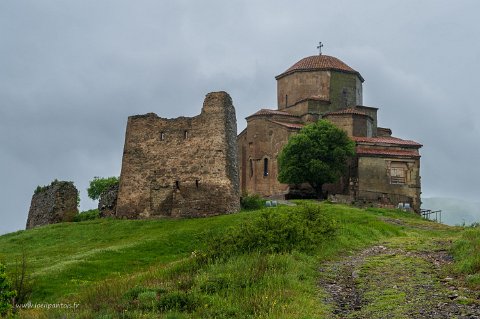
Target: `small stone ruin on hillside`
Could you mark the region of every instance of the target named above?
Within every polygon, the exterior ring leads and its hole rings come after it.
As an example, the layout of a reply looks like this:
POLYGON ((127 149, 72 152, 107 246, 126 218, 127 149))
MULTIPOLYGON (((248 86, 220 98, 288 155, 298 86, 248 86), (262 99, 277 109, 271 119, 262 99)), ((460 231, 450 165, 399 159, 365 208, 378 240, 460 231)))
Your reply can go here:
POLYGON ((39 226, 63 222, 71 222, 78 213, 77 203, 78 191, 72 182, 54 180, 50 185, 41 187, 42 186, 37 187, 32 198, 26 226, 26 230, 32 228, 39 226))
POLYGON ((115 217, 117 199, 119 187, 118 183, 110 187, 101 193, 99 200, 98 207, 99 212, 101 217, 115 217))

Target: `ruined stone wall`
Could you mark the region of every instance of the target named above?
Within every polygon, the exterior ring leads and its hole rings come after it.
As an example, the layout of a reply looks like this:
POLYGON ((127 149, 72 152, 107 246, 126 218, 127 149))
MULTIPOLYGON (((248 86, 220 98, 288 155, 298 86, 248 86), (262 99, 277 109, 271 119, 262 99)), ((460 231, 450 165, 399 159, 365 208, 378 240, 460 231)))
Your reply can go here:
POLYGON ((128 119, 116 213, 116 217, 131 218, 143 218, 159 216, 188 217, 196 217, 237 212, 239 208, 239 184, 236 139, 236 122, 235 111, 230 96, 225 92, 214 92, 207 95, 200 115, 191 118, 181 117, 174 119, 164 119, 152 113, 144 115, 132 116, 128 119))
POLYGON ((114 217, 116 212, 116 207, 118 195, 119 187, 119 185, 117 184, 111 186, 100 194, 100 196, 98 206, 99 213, 101 217, 114 217))
POLYGON ((78 213, 77 202, 78 192, 72 182, 60 181, 54 181, 49 186, 39 187, 37 189, 32 197, 30 208, 26 225, 26 229, 28 229, 39 226, 63 222, 71 222, 78 213))

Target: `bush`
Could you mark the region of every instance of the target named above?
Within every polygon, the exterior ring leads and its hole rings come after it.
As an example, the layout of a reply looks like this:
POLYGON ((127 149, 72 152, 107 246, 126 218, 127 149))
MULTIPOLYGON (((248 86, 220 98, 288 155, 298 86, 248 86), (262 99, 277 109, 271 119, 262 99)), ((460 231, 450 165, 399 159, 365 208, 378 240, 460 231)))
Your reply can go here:
POLYGON ((139 286, 135 286, 127 291, 123 296, 123 299, 126 301, 136 300, 140 294, 145 292, 149 290, 145 287, 139 286))
POLYGON ((245 210, 254 210, 262 208, 265 204, 265 200, 263 200, 258 194, 248 195, 250 194, 245 194, 245 195, 241 197, 240 204, 241 202, 241 208, 245 210))
POLYGON ((155 307, 157 300, 157 293, 154 291, 149 290, 151 291, 145 291, 139 294, 138 297, 139 307, 144 310, 153 310, 155 307))
POLYGON ((33 291, 34 283, 31 274, 31 270, 26 248, 23 243, 21 247, 22 252, 20 257, 16 258, 13 269, 11 274, 12 282, 12 288, 16 291, 16 295, 14 299, 14 305, 27 303, 33 291))
POLYGON ((0 316, 5 316, 11 311, 12 307, 12 300, 16 295, 16 291, 12 289, 12 285, 10 281, 7 277, 5 271, 5 266, 0 263, 0 316))
POLYGON ((80 213, 75 216, 73 221, 75 222, 79 222, 89 220, 93 220, 99 218, 100 218, 99 212, 98 209, 91 209, 93 210, 88 210, 80 213))
POLYGON ((159 310, 164 311, 162 312, 173 310, 184 312, 193 312, 197 308, 200 303, 199 297, 190 292, 180 292, 174 291, 161 296, 158 302, 158 306, 159 310))
POLYGON ((249 222, 244 223, 239 226, 231 228, 224 233, 213 238, 205 255, 208 260, 218 258, 225 258, 234 254, 238 254, 252 252, 277 253, 290 252, 294 250, 305 252, 311 252, 315 250, 319 243, 329 236, 333 234, 336 228, 336 223, 332 218, 321 211, 320 206, 310 204, 297 207, 288 212, 278 210, 272 211, 265 211, 259 216, 249 222))

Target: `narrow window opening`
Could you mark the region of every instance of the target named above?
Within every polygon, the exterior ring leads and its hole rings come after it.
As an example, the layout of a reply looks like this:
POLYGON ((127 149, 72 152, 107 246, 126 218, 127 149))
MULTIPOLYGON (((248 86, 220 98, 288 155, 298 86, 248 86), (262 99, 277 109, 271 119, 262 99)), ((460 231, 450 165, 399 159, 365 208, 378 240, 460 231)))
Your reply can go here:
POLYGON ((175 185, 176 189, 180 189, 179 185, 179 181, 175 181, 175 185))
POLYGON ((186 129, 184 132, 184 139, 187 139, 188 137, 188 132, 186 129))
POLYGON ((199 181, 197 178, 195 182, 196 184, 196 188, 200 187, 199 186, 199 181))
POLYGON ((253 175, 253 161, 251 158, 249 161, 250 175, 251 178, 253 175))
POLYGON ((288 95, 285 95, 285 107, 288 107, 288 95))
POLYGON ((165 134, 166 133, 162 132, 160 134, 160 140, 163 140, 161 141, 165 140, 165 134))
POLYGON ((346 88, 343 88, 342 94, 343 104, 344 102, 344 107, 347 108, 348 106, 348 95, 347 95, 348 93, 346 88))
POLYGON ((268 166, 268 158, 265 158, 264 161, 264 176, 268 176, 269 175, 268 166))

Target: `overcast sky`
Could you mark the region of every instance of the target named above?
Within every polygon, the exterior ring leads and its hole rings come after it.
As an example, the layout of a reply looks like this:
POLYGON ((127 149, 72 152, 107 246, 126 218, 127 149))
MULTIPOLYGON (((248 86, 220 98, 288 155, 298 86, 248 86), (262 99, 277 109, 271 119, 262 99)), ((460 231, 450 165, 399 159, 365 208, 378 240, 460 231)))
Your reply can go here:
POLYGON ((364 76, 364 105, 379 107, 379 125, 392 128, 394 136, 411 139, 422 143, 422 190, 425 197, 442 196, 476 200, 479 193, 480 169, 480 109, 478 102, 480 91, 480 1, 451 1, 428 0, 328 1, 250 1, 70 0, 2 0, 0 7, 0 234, 24 228, 32 194, 37 185, 47 185, 54 179, 73 181, 81 193, 81 210, 97 206, 85 196, 88 183, 94 176, 119 176, 126 123, 128 115, 154 112, 163 117, 194 116, 200 112, 205 94, 211 91, 225 90, 231 95, 236 108, 239 132, 246 126, 244 118, 260 108, 276 108, 276 82, 274 78, 300 59, 317 53, 316 46, 319 40, 325 44, 322 52, 339 58, 364 76))

